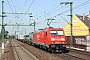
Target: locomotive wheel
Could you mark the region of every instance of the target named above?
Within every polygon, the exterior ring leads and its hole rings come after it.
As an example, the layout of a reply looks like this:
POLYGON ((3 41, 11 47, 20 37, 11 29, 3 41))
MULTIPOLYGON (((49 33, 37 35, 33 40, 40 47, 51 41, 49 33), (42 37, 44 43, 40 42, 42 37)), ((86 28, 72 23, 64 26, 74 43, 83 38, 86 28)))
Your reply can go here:
POLYGON ((40 44, 39 48, 41 49, 42 47, 40 44))
POLYGON ((48 48, 46 47, 44 47, 44 50, 48 52, 48 48))
POLYGON ((53 48, 49 48, 49 52, 52 53, 55 51, 51 49, 53 48))
POLYGON ((48 53, 48 48, 46 46, 46 50, 48 53))
POLYGON ((37 47, 40 48, 40 45, 37 47))
POLYGON ((66 48, 65 48, 61 51, 65 53, 66 52, 66 48))

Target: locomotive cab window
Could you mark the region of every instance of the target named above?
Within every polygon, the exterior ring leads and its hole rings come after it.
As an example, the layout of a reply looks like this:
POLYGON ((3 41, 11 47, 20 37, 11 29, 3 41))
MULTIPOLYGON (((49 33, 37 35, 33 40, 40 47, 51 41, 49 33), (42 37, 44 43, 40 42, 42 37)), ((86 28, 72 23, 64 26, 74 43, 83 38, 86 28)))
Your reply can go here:
POLYGON ((50 33, 52 36, 55 35, 64 35, 64 34, 62 30, 51 30, 50 33))
POLYGON ((57 34, 60 35, 64 35, 63 31, 62 30, 60 31, 61 30, 57 31, 57 34))

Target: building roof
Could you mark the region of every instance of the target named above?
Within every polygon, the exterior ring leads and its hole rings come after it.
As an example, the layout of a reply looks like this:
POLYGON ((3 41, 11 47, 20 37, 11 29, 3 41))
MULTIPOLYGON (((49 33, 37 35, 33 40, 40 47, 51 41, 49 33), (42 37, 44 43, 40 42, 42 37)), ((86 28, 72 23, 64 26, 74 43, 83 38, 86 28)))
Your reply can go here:
POLYGON ((84 16, 76 15, 89 29, 90 27, 90 18, 87 16, 86 16, 82 15, 84 16))

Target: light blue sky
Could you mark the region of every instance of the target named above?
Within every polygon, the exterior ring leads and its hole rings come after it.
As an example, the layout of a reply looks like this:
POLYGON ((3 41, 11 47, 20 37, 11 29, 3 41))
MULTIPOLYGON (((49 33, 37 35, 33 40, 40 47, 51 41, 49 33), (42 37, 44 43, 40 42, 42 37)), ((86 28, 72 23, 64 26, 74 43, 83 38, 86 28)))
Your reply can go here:
MULTIPOLYGON (((5 17, 4 21, 5 25, 6 23, 9 24, 14 24, 18 23, 19 24, 24 24, 22 23, 27 24, 29 24, 29 22, 31 23, 35 20, 37 24, 36 26, 36 30, 39 28, 43 28, 48 27, 47 24, 47 20, 44 19, 52 18, 56 20, 52 21, 51 26, 54 27, 63 27, 61 28, 66 27, 64 26, 68 23, 59 16, 57 15, 59 14, 68 21, 69 21, 70 17, 66 15, 68 15, 71 13, 68 11, 66 10, 69 10, 70 8, 69 4, 67 5, 64 4, 60 5, 61 2, 73 2, 73 15, 77 14, 82 15, 84 14, 87 15, 89 14, 90 6, 90 0, 33 0, 35 1, 31 0, 4 0, 4 11, 8 13, 16 13, 23 12, 23 13, 27 11, 27 13, 32 13, 32 16, 34 17, 30 18, 28 14, 24 15, 17 14, 19 15, 11 14, 4 14, 8 16, 6 17, 5 17), (60 14, 63 12, 65 12, 66 13, 60 14), (67 11, 68 12, 66 12, 64 11, 67 11), (57 22, 59 23, 54 23, 57 22), (32 6, 31 4, 32 2, 32 6), (30 5, 30 9, 29 7, 30 5)), ((9 34, 14 34, 16 30, 17 31, 21 31, 16 33, 19 34, 25 34, 25 30, 26 30, 26 34, 27 34, 32 31, 33 31, 33 27, 27 27, 23 26, 21 27, 11 26, 13 27, 9 26, 7 26, 4 28, 10 32, 9 34)), ((2 12, 2 0, 0 0, 0 16, 2 12)), ((2 18, 0 18, 0 25, 2 22, 2 18)), ((1 31, 1 26, 0 29, 1 31)))

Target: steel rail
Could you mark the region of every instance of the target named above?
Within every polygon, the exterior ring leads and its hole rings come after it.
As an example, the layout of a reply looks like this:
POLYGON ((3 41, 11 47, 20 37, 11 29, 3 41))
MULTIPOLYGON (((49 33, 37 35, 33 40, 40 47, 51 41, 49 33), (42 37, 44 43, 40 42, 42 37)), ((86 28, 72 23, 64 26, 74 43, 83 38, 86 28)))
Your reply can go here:
POLYGON ((18 46, 20 46, 20 48, 21 48, 33 58, 33 60, 39 60, 39 59, 35 57, 35 56, 28 51, 15 41, 18 46))
POLYGON ((14 46, 13 42, 11 41, 12 46, 17 55, 18 59, 21 60, 23 59, 21 58, 19 53, 14 46))
POLYGON ((59 57, 69 60, 73 60, 71 59, 76 60, 86 60, 81 58, 68 54, 64 53, 60 53, 62 54, 53 54, 59 56, 61 56, 59 57))

